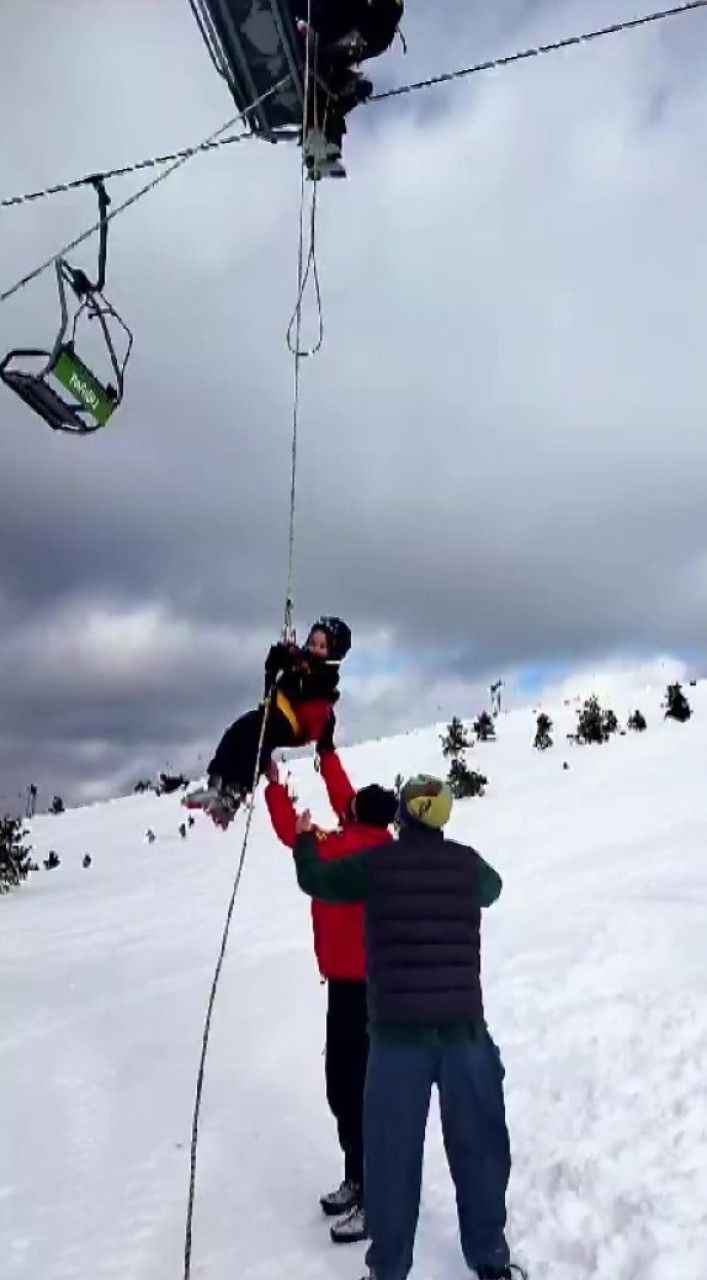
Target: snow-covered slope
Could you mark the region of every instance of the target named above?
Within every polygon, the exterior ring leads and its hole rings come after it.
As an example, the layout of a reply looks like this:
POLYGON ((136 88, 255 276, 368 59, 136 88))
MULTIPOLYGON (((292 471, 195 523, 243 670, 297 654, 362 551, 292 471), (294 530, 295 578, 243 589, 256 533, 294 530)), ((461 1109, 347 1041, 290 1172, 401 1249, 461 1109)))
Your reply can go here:
MULTIPOLYGON (((619 716, 639 705, 649 719, 648 731, 593 748, 572 748, 563 737, 575 724, 575 706, 546 707, 556 721, 554 750, 541 754, 531 749, 535 718, 526 709, 500 717, 497 742, 475 747, 469 761, 491 779, 487 797, 457 805, 449 832, 476 845, 504 876, 504 893, 484 921, 483 960, 487 1017, 506 1061, 507 1104, 514 1159, 509 1208, 511 1247, 537 1280, 705 1280, 707 1268, 707 684, 687 690, 696 715, 686 726, 662 721, 659 690, 627 691, 619 716)), ((223 836, 204 818, 181 840, 179 798, 147 795, 34 820, 35 855, 56 848, 63 862, 0 901, 0 1274, 7 1280, 173 1280, 181 1274, 191 1112, 205 1006, 240 844, 241 825, 223 836)), ((296 887, 290 855, 275 842, 259 801, 213 1025, 203 1106, 194 1233, 193 1280, 358 1280, 364 1249, 332 1247, 316 1201, 340 1176, 340 1161, 323 1091, 324 996, 312 957, 308 904, 296 887)), ((467 1274, 457 1246, 453 1197, 434 1108, 430 1123, 414 1280, 461 1280, 467 1274)), ((343 756, 355 783, 391 782, 396 773, 443 769, 437 727, 347 750, 343 756)), ((291 766, 300 799, 326 820, 322 783, 306 759, 291 766)))

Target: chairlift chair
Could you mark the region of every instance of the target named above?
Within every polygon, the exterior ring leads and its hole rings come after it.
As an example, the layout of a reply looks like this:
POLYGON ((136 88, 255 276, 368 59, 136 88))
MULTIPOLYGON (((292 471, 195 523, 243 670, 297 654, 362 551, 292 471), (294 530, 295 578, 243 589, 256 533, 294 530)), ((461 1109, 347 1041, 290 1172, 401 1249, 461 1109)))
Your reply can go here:
POLYGON ((12 349, 0 363, 0 379, 55 430, 82 435, 94 432, 105 426, 123 398, 124 376, 133 341, 130 330, 104 296, 107 244, 107 206, 109 201, 101 179, 93 179, 99 198, 100 223, 99 272, 94 284, 82 270, 74 268, 63 258, 57 258, 55 265, 60 307, 60 326, 52 351, 33 348, 12 349), (79 322, 84 317, 97 321, 103 337, 110 366, 110 381, 101 380, 76 352, 76 339, 79 322), (122 331, 126 344, 122 358, 117 355, 111 327, 117 325, 122 331), (80 301, 70 325, 67 284, 80 301), (50 380, 54 379, 71 396, 65 396, 50 380))

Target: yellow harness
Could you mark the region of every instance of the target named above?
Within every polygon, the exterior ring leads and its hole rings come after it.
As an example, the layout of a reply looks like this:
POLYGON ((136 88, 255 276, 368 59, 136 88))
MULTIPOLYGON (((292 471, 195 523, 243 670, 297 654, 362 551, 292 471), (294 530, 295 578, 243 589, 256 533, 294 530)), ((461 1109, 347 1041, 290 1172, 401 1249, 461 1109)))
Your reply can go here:
POLYGON ((285 716, 294 732, 297 737, 301 737, 301 728, 295 711, 289 699, 279 690, 276 693, 275 704, 278 710, 285 716))

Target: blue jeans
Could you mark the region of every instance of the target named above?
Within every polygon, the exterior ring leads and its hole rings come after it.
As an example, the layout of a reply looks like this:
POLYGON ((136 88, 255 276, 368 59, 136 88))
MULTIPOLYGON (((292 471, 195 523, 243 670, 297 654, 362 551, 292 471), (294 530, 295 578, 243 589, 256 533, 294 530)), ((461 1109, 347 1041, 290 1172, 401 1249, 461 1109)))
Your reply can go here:
POLYGON ((504 1232, 506 1219, 505 1196, 511 1165, 503 1095, 503 1068, 497 1048, 485 1030, 476 1038, 436 1046, 371 1042, 364 1100, 365 1204, 371 1244, 365 1259, 378 1280, 405 1280, 412 1268, 414 1241, 419 1211, 425 1132, 433 1082, 438 1086, 444 1144, 456 1194, 462 1252, 469 1268, 484 1264, 502 1267, 508 1265, 509 1253, 504 1232))

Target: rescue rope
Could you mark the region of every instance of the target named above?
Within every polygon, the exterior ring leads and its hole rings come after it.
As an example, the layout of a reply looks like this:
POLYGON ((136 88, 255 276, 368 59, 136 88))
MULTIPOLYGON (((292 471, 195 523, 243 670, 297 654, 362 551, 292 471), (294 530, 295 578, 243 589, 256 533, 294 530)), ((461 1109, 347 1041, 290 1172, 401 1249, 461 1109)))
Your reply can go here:
POLYGON ((252 821, 260 770, 260 764, 266 729, 272 702, 272 687, 268 692, 264 703, 262 723, 256 756, 256 761, 245 829, 235 878, 226 917, 219 954, 208 1001, 197 1080, 192 1126, 190 1153, 190 1175, 185 1236, 184 1265, 184 1280, 190 1280, 191 1268, 193 1214, 196 1184, 196 1167, 200 1113, 206 1061, 212 1016, 219 981, 223 965, 234 908, 243 870, 252 821))
MULTIPOLYGON (((268 690, 265 699, 246 823, 239 858, 208 1002, 197 1079, 190 1149, 190 1173, 184 1248, 184 1280, 190 1280, 199 1124, 206 1061, 211 1024, 216 995, 225 956, 233 913, 244 866, 254 811, 264 740, 273 701, 274 683, 268 690)), ((283 635, 288 640, 293 636, 295 522, 296 504, 297 430, 298 426, 300 361, 306 353, 300 347, 302 299, 314 243, 314 220, 307 271, 304 266, 304 240, 305 162, 303 153, 300 202, 298 268, 298 298, 295 310, 296 340, 292 353, 294 358, 294 394, 288 556, 288 575, 284 614, 283 635)), ((308 40, 305 68, 303 119, 303 140, 308 126, 310 75, 309 44, 308 40)), ((319 296, 315 257, 314 267, 318 300, 319 296)), ((308 18, 311 14, 311 0, 308 0, 308 18)), ((313 219, 317 204, 313 198, 313 219)), ((319 346, 324 337, 322 330, 319 346)))
POLYGON ((316 225, 318 180, 315 173, 310 214, 310 232, 306 266, 304 258, 304 219, 306 180, 305 144, 310 124, 310 89, 316 127, 317 99, 317 49, 314 43, 314 67, 312 67, 311 16, 311 0, 308 0, 307 18, 308 34, 305 45, 304 94, 302 136, 302 158, 300 176, 300 197, 298 227, 298 288, 295 308, 287 330, 287 346, 293 357, 293 399, 290 497, 288 540, 288 567, 283 626, 283 636, 286 641, 294 638, 294 569, 297 457, 301 372, 301 360, 315 355, 321 348, 324 338, 324 326, 316 251, 316 225), (319 326, 318 336, 311 348, 303 350, 301 338, 303 298, 311 270, 314 284, 319 326))
MULTIPOLYGON (((257 108, 263 101, 283 87, 290 80, 288 75, 216 130, 200 144, 183 152, 177 160, 150 182, 108 213, 105 222, 110 222, 153 190, 197 154, 257 108)), ((55 264, 57 260, 63 258, 101 229, 101 221, 98 221, 33 270, 19 280, 11 287, 0 294, 0 303, 6 301, 22 288, 36 279, 55 264)), ((246 137, 247 133, 239 136, 246 137)))

